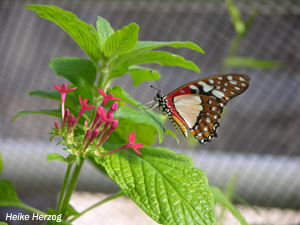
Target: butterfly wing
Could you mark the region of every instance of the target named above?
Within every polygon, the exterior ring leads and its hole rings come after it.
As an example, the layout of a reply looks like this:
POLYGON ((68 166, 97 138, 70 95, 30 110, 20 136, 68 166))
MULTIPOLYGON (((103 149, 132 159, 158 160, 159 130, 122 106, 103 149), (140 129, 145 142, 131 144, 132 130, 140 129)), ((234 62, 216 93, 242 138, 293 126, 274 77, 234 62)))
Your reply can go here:
POLYGON ((187 137, 186 126, 190 130, 196 139, 202 144, 209 142, 217 135, 216 131, 219 126, 219 119, 224 107, 229 100, 244 92, 248 88, 250 80, 248 76, 241 74, 223 74, 200 79, 187 84, 175 90, 168 95, 166 99, 168 101, 167 106, 171 108, 172 116, 172 121, 181 131, 184 136, 187 137))

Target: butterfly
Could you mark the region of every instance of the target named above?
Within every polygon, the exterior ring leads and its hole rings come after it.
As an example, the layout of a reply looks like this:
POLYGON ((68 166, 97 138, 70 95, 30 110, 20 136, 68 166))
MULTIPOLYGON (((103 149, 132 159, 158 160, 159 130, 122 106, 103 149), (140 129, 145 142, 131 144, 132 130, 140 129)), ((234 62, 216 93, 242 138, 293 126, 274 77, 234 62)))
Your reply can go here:
POLYGON ((180 134, 187 138, 188 134, 188 129, 201 145, 211 141, 215 137, 217 137, 217 129, 219 126, 219 121, 223 109, 229 100, 245 92, 249 85, 250 79, 249 77, 243 74, 233 73, 217 75, 197 80, 184 85, 173 91, 167 95, 162 94, 159 89, 154 98, 155 105, 160 110, 168 117, 180 134))

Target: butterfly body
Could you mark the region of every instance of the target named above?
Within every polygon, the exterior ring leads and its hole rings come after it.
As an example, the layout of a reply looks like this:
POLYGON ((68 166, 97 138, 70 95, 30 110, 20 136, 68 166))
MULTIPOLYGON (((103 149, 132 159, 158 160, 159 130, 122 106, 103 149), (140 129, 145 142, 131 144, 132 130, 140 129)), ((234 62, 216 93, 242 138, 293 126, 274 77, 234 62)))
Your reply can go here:
POLYGON ((188 137, 188 131, 189 129, 196 139, 202 144, 209 142, 215 137, 218 137, 216 132, 219 125, 219 120, 224 107, 229 100, 244 92, 248 88, 250 79, 247 75, 232 73, 228 74, 218 75, 205 78, 194 81, 180 87, 167 95, 161 94, 160 91, 156 93, 154 100, 156 102, 158 109, 168 116, 170 120, 176 128, 184 137, 188 137))

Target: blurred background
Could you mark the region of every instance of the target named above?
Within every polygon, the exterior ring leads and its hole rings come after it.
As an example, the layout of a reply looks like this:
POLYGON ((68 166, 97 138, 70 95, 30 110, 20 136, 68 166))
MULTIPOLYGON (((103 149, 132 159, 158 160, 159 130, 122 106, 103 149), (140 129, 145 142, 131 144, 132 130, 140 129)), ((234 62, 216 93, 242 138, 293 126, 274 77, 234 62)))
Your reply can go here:
MULTIPOLYGON (((13 182, 22 202, 42 210, 55 206, 66 169, 66 164, 55 161, 46 163, 46 154, 53 152, 64 154, 55 142, 49 143, 49 132, 53 127, 54 118, 41 115, 29 115, 20 117, 11 124, 12 118, 22 110, 54 109, 59 107, 58 103, 49 99, 28 96, 29 92, 40 89, 46 91, 54 90, 52 83, 60 85, 65 81, 49 68, 50 58, 69 56, 87 58, 85 54, 70 37, 57 25, 39 17, 36 13, 25 8, 26 4, 51 4, 73 12, 80 19, 95 26, 97 15, 107 19, 115 30, 134 22, 140 26, 139 40, 164 41, 192 41, 205 50, 205 55, 188 49, 163 48, 196 63, 201 70, 201 74, 186 69, 152 64, 149 68, 159 70, 162 76, 158 82, 165 94, 188 82, 208 76, 226 72, 242 73, 248 75, 251 80, 249 90, 231 101, 223 114, 217 138, 207 145, 200 145, 193 139, 184 140, 177 132, 180 145, 170 136, 166 136, 162 144, 156 144, 191 156, 196 167, 203 169, 206 173, 210 184, 226 189, 229 184, 233 186, 234 201, 242 212, 249 224, 300 224, 300 121, 299 116, 300 106, 300 2, 295 0, 281 1, 233 1, 240 12, 242 21, 248 21, 243 33, 237 22, 233 23, 228 12, 228 7, 234 10, 234 6, 220 0, 205 1, 201 0, 134 0, 124 1, 118 0, 86 1, 72 0, 32 1, 0 0, 0 150, 4 163, 4 168, 1 178, 8 178, 13 182)), ((118 191, 118 187, 113 181, 101 174, 86 160, 77 187, 78 192, 71 201, 79 212, 108 194, 118 191)), ((97 212, 74 224, 99 224, 99 217, 102 224, 156 224, 127 198, 111 201, 109 206, 100 206, 97 212)), ((152 83, 146 82, 135 88, 128 74, 115 80, 113 85, 120 85, 133 97, 143 103, 153 100, 156 91, 149 87, 152 83)), ((0 221, 4 221, 6 212, 28 212, 12 207, 0 209, 0 221)), ((228 215, 223 224, 235 224, 236 220, 228 215)), ((172 124, 167 121, 166 128, 173 129, 172 124)), ((16 221, 8 224, 22 224, 16 221)))

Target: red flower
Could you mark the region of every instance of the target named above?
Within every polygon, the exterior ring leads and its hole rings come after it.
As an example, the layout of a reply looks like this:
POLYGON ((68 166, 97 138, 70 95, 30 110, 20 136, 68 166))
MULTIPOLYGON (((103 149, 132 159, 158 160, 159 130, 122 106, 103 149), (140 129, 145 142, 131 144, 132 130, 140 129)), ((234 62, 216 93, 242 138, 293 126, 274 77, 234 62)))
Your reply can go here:
POLYGON ((74 124, 72 132, 74 132, 74 130, 79 120, 79 119, 84 112, 84 111, 88 109, 92 109, 96 107, 97 106, 88 106, 86 105, 90 102, 86 99, 85 98, 83 102, 81 99, 81 96, 79 96, 79 100, 81 105, 81 108, 77 117, 77 119, 75 123, 74 124))
POLYGON ((142 148, 143 146, 143 145, 139 143, 135 143, 134 140, 135 142, 135 132, 133 132, 130 136, 130 131, 128 135, 129 143, 123 146, 125 148, 132 148, 139 154, 143 154, 137 150, 139 149, 137 148, 142 148))
POLYGON ((104 107, 109 100, 118 100, 121 98, 114 98, 114 96, 115 95, 111 94, 106 95, 102 87, 101 87, 100 91, 98 88, 98 92, 103 96, 103 100, 101 106, 104 107))
POLYGON ((73 88, 67 89, 67 86, 64 82, 63 85, 60 87, 58 86, 53 83, 54 88, 58 90, 61 94, 61 104, 62 104, 61 108, 62 112, 62 119, 64 119, 64 106, 66 94, 67 93, 76 89, 77 89, 77 87, 73 88))
POLYGON ((143 154, 137 150, 139 149, 137 148, 142 148, 143 146, 143 144, 137 143, 135 143, 135 133, 134 131, 131 135, 130 132, 128 135, 129 143, 128 143, 121 147, 106 153, 99 155, 99 157, 102 157, 113 153, 124 149, 132 148, 139 154, 143 154))

